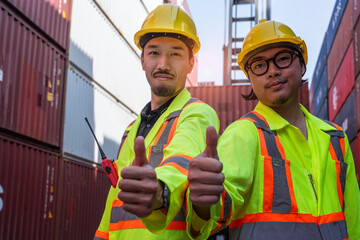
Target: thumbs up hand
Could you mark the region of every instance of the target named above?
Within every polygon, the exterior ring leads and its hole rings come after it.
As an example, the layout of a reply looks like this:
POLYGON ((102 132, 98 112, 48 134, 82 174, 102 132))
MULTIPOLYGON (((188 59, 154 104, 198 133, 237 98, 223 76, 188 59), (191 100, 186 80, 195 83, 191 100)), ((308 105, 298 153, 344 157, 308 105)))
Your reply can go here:
MULTIPOLYGON (((216 131, 213 126, 208 126, 206 133, 206 147, 203 153, 200 154, 190 161, 189 172, 188 176, 190 195, 190 199, 193 205, 195 210, 197 206, 198 207, 203 209, 209 207, 209 206, 218 202, 220 198, 220 194, 224 191, 223 183, 225 178, 222 172, 222 163, 219 161, 216 148, 218 139, 216 131)), ((198 211, 196 211, 200 217, 201 217, 198 211)), ((207 219, 204 216, 203 219, 207 219)))
POLYGON ((146 151, 143 137, 136 137, 134 144, 135 157, 131 166, 124 168, 121 172, 122 179, 120 180, 118 185, 121 190, 118 195, 118 197, 123 203, 123 209, 128 212, 133 214, 141 218, 145 217, 151 214, 153 210, 162 206, 162 183, 157 180, 156 173, 154 169, 149 165, 146 156, 146 151))

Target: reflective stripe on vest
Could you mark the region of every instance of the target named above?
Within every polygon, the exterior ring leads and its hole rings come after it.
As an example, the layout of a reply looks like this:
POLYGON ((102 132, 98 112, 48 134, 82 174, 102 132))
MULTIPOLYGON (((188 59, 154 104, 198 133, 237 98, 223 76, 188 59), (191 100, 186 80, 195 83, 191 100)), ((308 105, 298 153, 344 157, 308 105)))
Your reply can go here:
POLYGON ((182 109, 171 113, 167 118, 165 122, 161 128, 159 134, 155 140, 154 145, 149 148, 149 163, 152 167, 156 168, 161 164, 163 165, 171 165, 178 169, 181 172, 187 174, 189 167, 189 162, 188 162, 191 158, 188 156, 173 156, 166 159, 166 164, 165 161, 161 163, 163 159, 163 151, 170 142, 176 129, 177 122, 180 115, 183 109, 189 105, 189 104, 197 102, 202 102, 195 98, 191 98, 184 106, 182 109))
POLYGON ((221 194, 222 202, 223 202, 222 206, 222 210, 220 218, 219 218, 217 227, 211 231, 211 235, 212 234, 216 232, 219 231, 227 226, 227 222, 231 216, 232 210, 232 200, 230 196, 226 190, 223 190, 225 191, 221 194))
MULTIPOLYGON (((128 229, 141 228, 145 229, 146 227, 145 226, 140 219, 135 215, 131 214, 127 212, 122 208, 123 202, 119 200, 114 200, 112 207, 111 216, 110 220, 109 231, 114 231, 128 229)), ((169 230, 186 230, 186 211, 184 206, 180 211, 170 223, 167 227, 166 229, 169 230)))
MULTIPOLYGON (((195 98, 191 98, 183 107, 181 110, 173 112, 168 116, 161 128, 159 133, 154 141, 154 145, 149 148, 150 153, 149 156, 149 164, 154 168, 161 166, 169 165, 175 167, 180 172, 185 175, 188 175, 189 165, 189 161, 193 158, 185 155, 174 155, 163 160, 163 151, 170 142, 176 129, 177 122, 182 110, 190 104, 201 101, 195 98)), ((136 216, 127 212, 122 208, 123 202, 119 200, 114 200, 112 206, 109 230, 114 231, 126 229, 142 228, 146 228, 140 219, 136 216)), ((167 227, 167 230, 186 230, 186 209, 184 205, 179 212, 167 227)), ((127 137, 128 132, 125 132, 120 146, 119 155, 122 147, 127 137)), ((133 124, 132 122, 129 126, 133 124)))
MULTIPOLYGON (((261 153, 264 157, 264 186, 263 213, 251 214, 247 214, 241 219, 232 221, 230 225, 230 239, 285 239, 289 238, 296 239, 348 239, 345 217, 343 212, 339 212, 315 217, 310 214, 299 214, 294 193, 290 169, 290 161, 286 159, 284 150, 276 133, 271 131, 264 117, 256 112, 250 112, 239 120, 248 120, 254 123, 258 130, 261 148, 261 153)), ((329 151, 334 159, 342 159, 344 149, 341 145, 341 132, 343 137, 344 136, 342 131, 331 131, 327 133, 334 137, 331 142, 329 151)), ((339 184, 341 180, 341 174, 339 171, 338 178, 339 184)))
POLYGON ((99 230, 97 230, 95 234, 95 236, 93 240, 108 240, 109 238, 109 234, 108 232, 104 232, 99 230))
POLYGON ((343 211, 345 210, 344 197, 343 197, 345 189, 346 177, 347 165, 344 161, 345 142, 344 137, 345 137, 343 132, 339 126, 335 124, 328 121, 324 121, 327 123, 332 126, 336 128, 337 130, 330 131, 326 131, 326 133, 330 135, 330 140, 329 151, 333 160, 335 161, 337 172, 337 189, 339 201, 343 211))
MULTIPOLYGON (((124 134, 123 134, 121 142, 119 148, 117 156, 118 159, 120 154, 120 153, 124 143, 127 138, 129 131, 130 130, 125 130, 124 134)), ((131 126, 132 126, 135 121, 135 120, 133 121, 128 125, 126 129, 127 129, 131 126)), ((115 163, 114 165, 116 165, 115 163)))

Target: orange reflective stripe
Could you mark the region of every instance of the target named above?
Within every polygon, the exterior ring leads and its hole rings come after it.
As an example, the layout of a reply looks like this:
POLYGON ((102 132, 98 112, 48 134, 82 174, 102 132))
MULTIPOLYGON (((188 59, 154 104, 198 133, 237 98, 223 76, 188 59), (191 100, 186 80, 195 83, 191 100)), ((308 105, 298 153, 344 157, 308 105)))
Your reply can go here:
POLYGON ((330 141, 329 150, 330 154, 332 159, 334 160, 335 164, 337 178, 336 182, 337 188, 338 197, 341 208, 343 208, 343 194, 341 186, 340 178, 341 170, 341 165, 340 161, 338 161, 336 154, 336 153, 333 146, 331 142, 330 141))
POLYGON ((253 119, 249 118, 241 118, 235 121, 246 120, 253 122, 253 123, 257 122, 253 119))
POLYGON ((292 179, 290 167, 290 162, 289 160, 285 160, 285 164, 286 176, 288 184, 289 191, 291 200, 291 213, 296 213, 298 212, 298 208, 294 192, 293 184, 292 179))
POLYGON ((326 214, 328 215, 323 215, 318 217, 318 225, 334 222, 338 221, 345 220, 345 216, 343 212, 335 212, 337 213, 326 214))
POLYGON ((216 228, 212 230, 210 234, 212 234, 219 230, 221 228, 221 224, 219 223, 218 223, 216 228))
POLYGON ((259 137, 260 139, 261 155, 265 156, 269 156, 269 155, 265 139, 262 129, 260 129, 258 128, 259 137))
POLYGON ((169 135, 167 142, 168 145, 172 139, 176 129, 178 120, 180 118, 176 117, 171 127, 169 135))
MULTIPOLYGON (((109 229, 110 231, 114 231, 128 229, 146 229, 146 227, 139 218, 135 220, 121 221, 120 221, 116 223, 110 223, 109 229)), ((180 221, 172 221, 168 226, 166 229, 169 230, 186 230, 186 222, 180 221)))
POLYGON ((278 149, 280 153, 282 158, 285 159, 286 159, 284 148, 283 148, 282 144, 281 144, 279 139, 277 135, 274 135, 276 144, 278 149))
POLYGON ((263 212, 272 212, 273 198, 273 179, 274 181, 272 166, 272 158, 268 156, 265 156, 264 159, 264 183, 263 202, 263 212))
POLYGON ((345 220, 344 212, 336 212, 338 213, 333 213, 316 217, 311 214, 288 213, 265 213, 247 214, 241 219, 234 220, 231 222, 229 227, 232 228, 241 227, 242 223, 259 222, 288 222, 315 223, 318 225, 345 220))
POLYGON ((200 100, 196 100, 196 101, 189 103, 182 108, 183 109, 190 105, 194 103, 204 103, 200 100))
POLYGON ((157 135, 157 136, 155 140, 153 145, 156 145, 164 131, 168 123, 168 121, 164 121, 166 122, 162 125, 162 127, 157 135))
POLYGON ((189 171, 186 169, 182 167, 176 163, 172 162, 168 162, 166 163, 165 163, 161 166, 165 166, 169 165, 167 166, 172 166, 178 170, 178 171, 187 176, 189 171))
POLYGON ((265 122, 268 127, 269 125, 264 117, 260 114, 254 111, 251 112, 254 114, 259 118, 265 122))
POLYGON ((119 207, 123 205, 123 201, 122 201, 118 199, 117 199, 113 201, 112 206, 113 207, 119 207))
POLYGON ((107 232, 102 232, 104 231, 97 230, 95 234, 95 238, 96 237, 104 239, 109 239, 109 233, 107 232))
POLYGON ((146 228, 145 226, 140 219, 138 219, 134 220, 120 221, 116 223, 110 223, 109 227, 109 231, 114 231, 126 229, 133 229, 146 228))

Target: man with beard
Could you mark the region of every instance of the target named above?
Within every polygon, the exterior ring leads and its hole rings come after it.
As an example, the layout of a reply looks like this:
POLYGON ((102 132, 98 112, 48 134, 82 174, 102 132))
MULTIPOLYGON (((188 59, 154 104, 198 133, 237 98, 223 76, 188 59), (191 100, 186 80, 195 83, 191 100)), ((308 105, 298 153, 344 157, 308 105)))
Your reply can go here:
POLYGON ((307 57, 306 43, 287 26, 279 22, 262 20, 252 28, 244 41, 242 50, 238 56, 238 64, 250 80, 253 92, 246 98, 257 98, 259 102, 255 109, 230 125, 217 142, 216 132, 210 128, 208 134, 206 151, 192 160, 189 168, 188 221, 192 236, 201 239, 206 239, 208 235, 228 225, 230 239, 360 239, 360 196, 351 149, 345 132, 338 125, 320 119, 309 113, 298 101, 298 92, 303 82, 302 77, 306 71, 307 57))
POLYGON ((206 129, 209 125, 219 128, 219 121, 215 111, 208 105, 192 97, 185 87, 187 75, 192 71, 194 63, 194 56, 200 48, 200 44, 196 31, 195 25, 190 16, 176 5, 165 4, 159 6, 147 16, 140 31, 135 34, 134 39, 136 44, 142 52, 141 63, 151 90, 151 100, 143 109, 140 115, 125 131, 116 163, 120 179, 116 188, 110 188, 104 214, 94 239, 188 239, 186 231, 186 210, 184 206, 184 196, 187 189, 187 176, 190 159, 202 152, 205 147, 206 129))

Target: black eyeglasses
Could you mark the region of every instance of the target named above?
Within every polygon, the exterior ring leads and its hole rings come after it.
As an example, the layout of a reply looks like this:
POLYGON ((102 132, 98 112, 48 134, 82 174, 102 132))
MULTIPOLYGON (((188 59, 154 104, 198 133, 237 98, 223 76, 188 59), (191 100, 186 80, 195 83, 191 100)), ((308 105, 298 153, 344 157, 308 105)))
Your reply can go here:
POLYGON ((276 54, 273 58, 266 59, 259 59, 252 62, 247 65, 247 69, 251 70, 254 75, 260 76, 264 74, 268 71, 269 65, 269 61, 273 61, 273 62, 277 68, 282 69, 289 67, 292 64, 293 60, 293 56, 294 54, 298 56, 300 54, 296 51, 281 51, 276 54))

